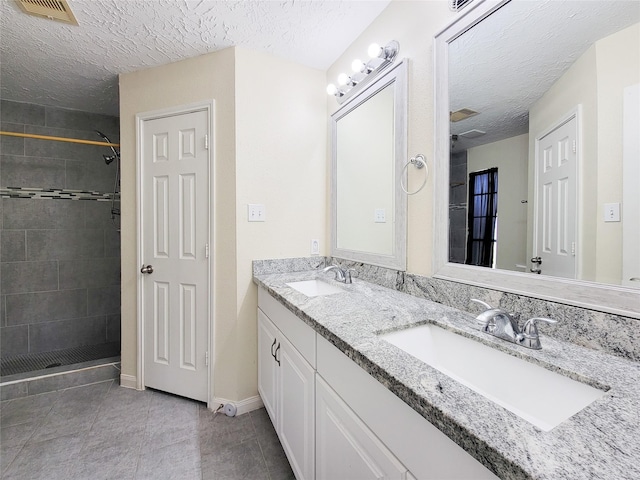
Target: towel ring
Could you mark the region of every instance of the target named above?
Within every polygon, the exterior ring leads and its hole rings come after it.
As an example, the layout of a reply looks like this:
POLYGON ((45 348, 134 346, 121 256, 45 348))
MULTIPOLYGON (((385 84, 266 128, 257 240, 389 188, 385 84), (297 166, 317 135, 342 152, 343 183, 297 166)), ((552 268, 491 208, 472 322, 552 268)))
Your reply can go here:
POLYGON ((400 184, 402 191, 408 195, 413 195, 421 191, 425 187, 428 177, 429 172, 428 169, 425 156, 421 154, 419 154, 410 159, 405 165, 402 170, 400 178, 400 184), (424 179, 421 185, 417 190, 413 192, 409 192, 405 187, 403 183, 403 179, 405 172, 410 164, 412 164, 418 169, 425 168, 425 174, 424 179))

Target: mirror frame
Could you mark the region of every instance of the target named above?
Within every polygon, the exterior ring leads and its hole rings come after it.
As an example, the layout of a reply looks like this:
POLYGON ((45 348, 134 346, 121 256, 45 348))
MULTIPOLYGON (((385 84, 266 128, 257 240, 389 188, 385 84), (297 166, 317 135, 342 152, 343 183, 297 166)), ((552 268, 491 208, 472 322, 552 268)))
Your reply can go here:
POLYGON ((438 167, 434 173, 434 248, 433 255, 434 277, 470 285, 487 288, 608 313, 640 319, 640 291, 629 287, 503 270, 498 270, 448 262, 449 226, 449 147, 450 124, 448 74, 448 44, 511 0, 478 0, 470 5, 434 37, 434 59, 435 117, 434 142, 435 146, 434 159, 438 167))
POLYGON ((346 102, 335 112, 331 116, 331 153, 332 157, 331 170, 331 255, 340 258, 399 270, 406 271, 406 264, 407 198, 400 188, 399 183, 404 165, 407 160, 407 76, 408 60, 404 59, 387 68, 376 79, 346 102), (378 254, 341 248, 337 247, 337 124, 339 120, 391 84, 395 84, 394 95, 394 148, 395 156, 394 215, 395 221, 393 234, 394 238, 394 252, 390 255, 378 254))

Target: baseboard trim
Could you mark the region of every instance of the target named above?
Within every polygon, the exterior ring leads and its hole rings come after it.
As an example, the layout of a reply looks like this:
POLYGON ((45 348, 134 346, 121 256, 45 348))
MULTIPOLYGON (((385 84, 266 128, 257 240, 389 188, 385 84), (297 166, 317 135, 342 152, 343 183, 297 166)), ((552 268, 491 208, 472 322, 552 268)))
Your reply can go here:
POLYGON ((233 401, 226 399, 218 397, 214 397, 211 407, 214 411, 219 405, 231 404, 235 406, 237 410, 236 412, 236 416, 241 415, 260 408, 264 405, 260 396, 256 395, 239 401, 233 401))
POLYGON ((126 388, 137 389, 137 380, 136 376, 132 375, 122 374, 120 376, 120 386, 126 388))

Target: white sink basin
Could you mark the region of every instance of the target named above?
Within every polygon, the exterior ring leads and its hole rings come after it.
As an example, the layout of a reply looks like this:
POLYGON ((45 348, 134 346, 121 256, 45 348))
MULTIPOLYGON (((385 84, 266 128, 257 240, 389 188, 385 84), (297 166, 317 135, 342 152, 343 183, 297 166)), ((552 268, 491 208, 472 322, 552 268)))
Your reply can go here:
POLYGON ((605 392, 500 351, 476 341, 434 325, 429 324, 381 335, 381 338, 431 366, 545 431, 549 431, 605 394, 605 392))
POLYGON ((313 280, 287 283, 286 285, 309 297, 334 294, 343 292, 344 290, 328 283, 315 279, 313 280))

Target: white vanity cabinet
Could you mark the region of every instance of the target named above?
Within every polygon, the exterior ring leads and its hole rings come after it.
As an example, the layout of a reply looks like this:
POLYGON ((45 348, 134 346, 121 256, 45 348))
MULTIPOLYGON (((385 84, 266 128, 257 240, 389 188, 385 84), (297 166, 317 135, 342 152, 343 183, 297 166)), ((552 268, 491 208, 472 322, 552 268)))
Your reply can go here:
POLYGON ((278 366, 275 355, 275 349, 278 343, 279 331, 260 309, 258 312, 258 389, 266 410, 275 426, 276 422, 276 403, 278 370, 278 366))
POLYGON ((316 379, 316 480, 333 480, 342 478, 351 480, 388 479, 407 480, 407 470, 323 379, 317 374, 316 379))
POLYGON ((324 338, 267 293, 260 287, 258 297, 258 385, 260 394, 277 432, 297 480, 378 479, 419 480, 497 480, 496 476, 324 338))
POLYGON ((287 457, 298 480, 313 480, 315 476, 315 332, 260 288, 258 318, 258 386, 259 392, 273 423, 287 457))

